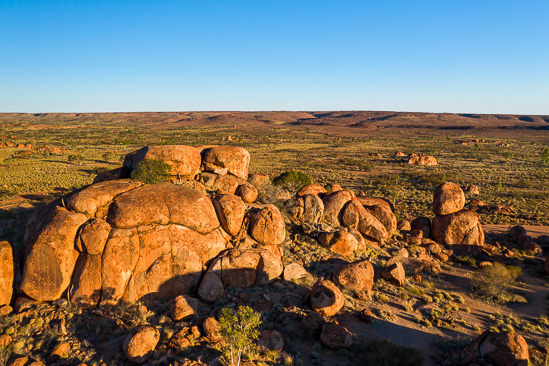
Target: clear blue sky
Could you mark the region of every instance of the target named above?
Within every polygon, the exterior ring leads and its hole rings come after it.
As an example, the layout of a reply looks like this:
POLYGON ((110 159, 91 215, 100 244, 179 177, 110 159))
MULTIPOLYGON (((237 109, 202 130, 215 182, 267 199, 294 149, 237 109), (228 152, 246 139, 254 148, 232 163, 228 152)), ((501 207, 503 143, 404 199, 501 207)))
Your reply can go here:
POLYGON ((549 0, 434 0, 430 1, 262 0, 239 1, 87 0, 0 0, 0 112, 186 111, 191 110, 379 110, 445 112, 549 114, 549 0))

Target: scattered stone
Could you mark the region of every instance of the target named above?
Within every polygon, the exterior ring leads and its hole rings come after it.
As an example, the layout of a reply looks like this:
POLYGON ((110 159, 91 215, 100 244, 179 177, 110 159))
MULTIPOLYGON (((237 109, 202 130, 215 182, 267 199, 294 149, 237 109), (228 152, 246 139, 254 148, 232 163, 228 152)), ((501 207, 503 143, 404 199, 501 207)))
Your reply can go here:
POLYGON ((358 292, 368 291, 372 289, 374 282, 374 268, 368 260, 362 260, 351 263, 342 265, 336 269, 333 275, 333 281, 341 287, 358 292))
POLYGON ((527 366, 529 363, 529 355, 528 346, 524 338, 513 331, 508 331, 496 333, 489 330, 484 332, 462 351, 461 356, 463 364, 471 363, 484 364, 491 364, 501 366, 527 366))
POLYGON ((175 321, 180 321, 195 315, 198 311, 200 303, 198 299, 193 298, 187 295, 181 295, 176 297, 170 308, 171 313, 172 317, 175 321))
POLYGON ((208 317, 203 321, 202 326, 205 335, 210 341, 215 342, 219 341, 221 338, 220 329, 218 321, 213 317, 208 317))
POLYGON ((303 266, 297 263, 290 263, 290 264, 284 267, 284 271, 283 274, 284 280, 294 282, 308 276, 308 272, 303 268, 303 266))
POLYGON ((340 290, 332 283, 324 280, 320 280, 312 287, 310 294, 310 299, 312 308, 324 316, 332 316, 338 313, 344 305, 344 297, 340 290))
POLYGON ((263 330, 257 342, 258 346, 264 349, 272 351, 277 351, 277 352, 282 350, 284 346, 284 341, 282 335, 278 331, 268 330, 263 330))
POLYGON ((359 248, 359 243, 355 236, 351 233, 346 231, 338 231, 334 232, 323 232, 318 235, 318 239, 321 245, 327 248, 331 251, 342 255, 347 256, 351 255, 353 252, 359 248))
POLYGON ((358 313, 358 316, 360 320, 364 322, 369 324, 372 323, 375 318, 375 316, 371 310, 369 309, 364 309, 358 313))
POLYGON ((382 277, 389 282, 397 286, 402 286, 405 281, 405 270, 400 262, 397 262, 390 265, 382 271, 382 277))
POLYGON ((0 307, 0 316, 5 316, 10 314, 13 310, 13 308, 12 307, 8 305, 5 305, 0 307))
POLYGON ((61 342, 55 346, 51 354, 51 356, 52 356, 57 359, 62 358, 66 358, 70 355, 71 351, 71 345, 67 342, 61 342))
POLYGON ((10 335, 4 334, 2 335, 0 335, 0 347, 6 347, 10 345, 12 341, 12 339, 10 335))
POLYGON ((400 231, 410 231, 411 229, 411 225, 410 221, 406 220, 407 219, 403 219, 397 222, 397 229, 400 231))
POLYGON ((144 325, 135 328, 125 337, 123 344, 123 349, 128 359, 132 362, 142 364, 152 357, 153 352, 160 339, 160 332, 152 326, 144 325))
POLYGON ((467 185, 465 189, 466 192, 473 195, 478 195, 480 194, 480 190, 479 186, 475 185, 467 185))
POLYGON ((415 246, 413 245, 420 245, 423 239, 424 235, 424 231, 420 230, 421 229, 418 229, 410 231, 405 237, 406 241, 409 245, 415 246))
POLYGON ((327 323, 323 325, 321 335, 321 340, 324 345, 330 348, 336 349, 345 348, 349 348, 352 344, 352 335, 346 328, 335 323, 327 323))

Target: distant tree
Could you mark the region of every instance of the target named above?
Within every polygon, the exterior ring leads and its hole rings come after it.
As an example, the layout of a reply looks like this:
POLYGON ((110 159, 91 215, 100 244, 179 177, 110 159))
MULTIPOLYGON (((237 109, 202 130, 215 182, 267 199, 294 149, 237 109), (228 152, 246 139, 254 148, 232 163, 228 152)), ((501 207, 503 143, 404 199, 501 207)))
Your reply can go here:
POLYGON ((542 152, 542 156, 541 156, 543 164, 545 165, 549 165, 549 148, 544 148, 542 152))
POLYGON ((135 170, 131 174, 131 178, 146 183, 152 184, 164 182, 168 182, 170 176, 169 172, 171 168, 169 164, 165 163, 164 161, 151 159, 145 159, 140 162, 135 170))
POLYGON ((221 335, 227 343, 230 350, 231 366, 236 361, 236 365, 239 366, 243 354, 248 350, 255 345, 255 341, 259 336, 259 327, 261 323, 260 317, 261 315, 248 306, 241 306, 236 313, 230 308, 223 308, 219 323, 221 335))

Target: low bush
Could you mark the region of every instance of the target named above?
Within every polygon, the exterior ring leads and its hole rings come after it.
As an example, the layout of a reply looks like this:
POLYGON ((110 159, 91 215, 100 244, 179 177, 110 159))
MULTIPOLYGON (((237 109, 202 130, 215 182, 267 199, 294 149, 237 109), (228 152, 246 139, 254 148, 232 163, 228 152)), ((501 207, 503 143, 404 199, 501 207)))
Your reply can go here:
POLYGON ((273 179, 273 184, 277 186, 281 187, 291 192, 294 192, 306 185, 311 184, 311 180, 308 175, 302 172, 298 171, 291 170, 283 173, 273 179))
POLYGON ((160 160, 149 159, 145 159, 140 162, 135 170, 131 174, 131 178, 135 180, 141 181, 145 183, 153 184, 158 183, 165 182, 169 181, 169 177, 170 165, 160 160))
POLYGON ((500 263, 496 262, 492 266, 484 267, 474 272, 471 282, 471 291, 479 297, 502 304, 513 301, 517 299, 516 295, 510 292, 510 288, 515 285, 518 277, 522 274, 522 270, 518 267, 506 266, 500 263))

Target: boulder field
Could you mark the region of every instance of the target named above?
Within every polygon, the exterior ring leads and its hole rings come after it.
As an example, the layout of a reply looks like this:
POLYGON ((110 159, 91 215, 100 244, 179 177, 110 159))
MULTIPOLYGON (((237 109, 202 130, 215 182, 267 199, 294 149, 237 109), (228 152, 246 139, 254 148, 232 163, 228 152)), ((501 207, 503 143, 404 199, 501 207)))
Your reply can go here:
MULTIPOLYGON (((215 302, 225 296, 225 287, 243 288, 267 284, 284 272, 280 245, 286 240, 286 224, 316 227, 306 235, 332 252, 345 257, 368 246, 381 247, 398 232, 394 205, 382 198, 366 196, 334 185, 327 189, 317 184, 308 185, 278 205, 254 203, 260 190, 269 182, 266 176, 249 174, 250 154, 243 148, 230 146, 197 148, 186 146, 148 146, 127 155, 123 167, 99 176, 95 183, 55 201, 36 212, 29 221, 25 237, 21 280, 17 287, 29 298, 39 301, 53 301, 66 296, 72 303, 88 306, 115 305, 121 300, 128 302, 173 297, 196 293, 205 302, 215 302), (145 159, 159 159, 170 165, 171 183, 149 184, 124 178, 145 159)), ((419 268, 430 267, 429 254, 445 262, 453 252, 437 245, 469 245, 482 248, 484 236, 476 213, 464 209, 464 197, 460 187, 451 182, 435 188, 433 203, 435 219, 419 218, 410 223, 409 245, 417 245, 418 259, 407 258, 406 249, 389 261, 381 276, 397 285, 402 285, 407 274, 416 274, 419 268)), ((338 285, 358 291, 367 291, 372 288, 374 273, 371 264, 366 260, 340 267, 333 278, 338 285)), ((314 308, 325 314, 337 312, 344 302, 336 286, 325 281, 316 285, 310 298, 314 308)), ((12 280, 0 284, 11 289, 12 280)), ((1 249, 11 255, 9 244, 1 249)), ((289 268, 284 277, 293 277, 289 268)))

